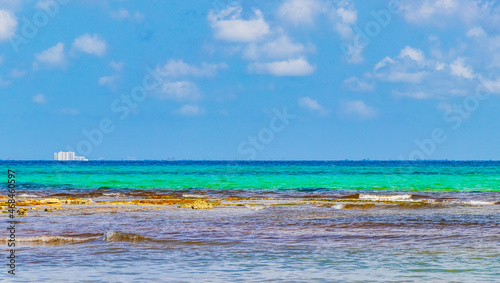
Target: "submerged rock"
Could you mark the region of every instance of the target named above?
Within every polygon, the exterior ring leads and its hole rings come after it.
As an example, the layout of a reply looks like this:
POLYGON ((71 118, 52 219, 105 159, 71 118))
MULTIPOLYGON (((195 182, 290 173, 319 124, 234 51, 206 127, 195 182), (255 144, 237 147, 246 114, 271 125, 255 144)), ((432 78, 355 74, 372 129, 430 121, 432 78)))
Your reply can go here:
POLYGON ((27 215, 28 213, 27 214, 27 209, 25 208, 19 208, 17 211, 18 215, 27 215))
POLYGON ((86 200, 70 199, 64 202, 67 204, 80 205, 88 205, 93 204, 93 201, 90 199, 86 200))
POLYGON ((213 207, 212 203, 209 202, 205 200, 199 199, 198 199, 192 203, 183 204, 182 207, 185 207, 193 209, 212 209, 213 207))
POLYGON ((61 201, 59 199, 53 198, 46 198, 48 199, 44 199, 40 200, 41 203, 52 204, 61 204, 61 201))

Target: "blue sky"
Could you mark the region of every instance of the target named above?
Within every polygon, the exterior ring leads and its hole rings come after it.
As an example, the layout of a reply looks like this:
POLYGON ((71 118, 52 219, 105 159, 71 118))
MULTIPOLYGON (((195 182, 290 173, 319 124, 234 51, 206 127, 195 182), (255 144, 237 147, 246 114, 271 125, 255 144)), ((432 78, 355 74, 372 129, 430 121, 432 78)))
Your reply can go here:
POLYGON ((54 151, 71 149, 91 159, 230 159, 500 159, 500 114, 498 110, 500 87, 500 6, 492 1, 461 0, 351 1, 293 0, 269 1, 86 1, 57 0, 25 1, 0 0, 0 80, 1 116, 0 159, 52 159, 54 151))

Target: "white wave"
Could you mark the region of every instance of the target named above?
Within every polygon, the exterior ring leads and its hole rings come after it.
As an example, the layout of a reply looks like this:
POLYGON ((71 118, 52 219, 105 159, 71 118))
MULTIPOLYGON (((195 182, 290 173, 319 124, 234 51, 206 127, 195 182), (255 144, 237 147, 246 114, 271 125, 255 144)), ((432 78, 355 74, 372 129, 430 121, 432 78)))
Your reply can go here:
POLYGON ((397 195, 376 195, 360 194, 359 197, 360 200, 364 200, 381 201, 411 201, 411 194, 397 195))
POLYGON ((470 205, 494 205, 498 203, 495 201, 484 201, 470 200, 472 201, 467 201, 463 202, 463 204, 470 205))
POLYGON ((204 195, 190 194, 183 194, 182 197, 189 198, 205 198, 208 196, 204 195))
POLYGON ((32 195, 23 193, 23 194, 18 195, 17 197, 22 198, 35 198, 40 197, 36 195, 32 195))
MULTIPOLYGON (((53 243, 74 242, 80 242, 94 240, 100 238, 99 236, 93 237, 75 237, 55 236, 34 236, 30 237, 18 237, 16 238, 16 242, 38 243, 53 243)), ((8 238, 4 238, 3 241, 8 241, 8 238)))
POLYGON ((246 208, 251 210, 256 211, 261 210, 266 208, 266 206, 260 205, 247 205, 249 204, 245 205, 246 208))
POLYGON ((332 206, 332 208, 337 209, 343 209, 344 207, 344 205, 342 204, 336 204, 332 206))
POLYGON ((103 193, 103 197, 104 196, 119 197, 124 196, 120 193, 103 193))

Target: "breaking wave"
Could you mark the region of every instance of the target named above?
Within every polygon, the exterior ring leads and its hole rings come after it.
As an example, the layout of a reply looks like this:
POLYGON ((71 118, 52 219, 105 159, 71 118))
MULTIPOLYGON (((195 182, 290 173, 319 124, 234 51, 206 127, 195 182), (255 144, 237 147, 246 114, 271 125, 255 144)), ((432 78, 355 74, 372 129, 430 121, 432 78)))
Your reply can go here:
MULTIPOLYGON (((52 244, 73 243, 78 242, 82 242, 94 240, 95 240, 101 237, 97 236, 91 237, 76 237, 56 236, 33 236, 29 237, 20 237, 16 238, 16 242, 29 243, 52 244)), ((4 241, 8 241, 8 239, 4 237, 4 241)))
POLYGON ((358 199, 362 200, 381 201, 411 201, 412 199, 412 195, 410 194, 396 195, 379 195, 363 194, 359 194, 359 195, 358 199))
MULTIPOLYGON (((41 244, 53 244, 53 245, 69 243, 77 243, 90 241, 97 240, 101 240, 107 242, 129 242, 136 243, 146 241, 154 241, 151 238, 141 235, 131 233, 127 233, 111 231, 106 231, 103 236, 71 237, 73 236, 54 236, 50 235, 40 236, 18 237, 16 238, 16 242, 22 243, 41 244)), ((8 238, 3 238, 4 243, 8 241, 8 238)))

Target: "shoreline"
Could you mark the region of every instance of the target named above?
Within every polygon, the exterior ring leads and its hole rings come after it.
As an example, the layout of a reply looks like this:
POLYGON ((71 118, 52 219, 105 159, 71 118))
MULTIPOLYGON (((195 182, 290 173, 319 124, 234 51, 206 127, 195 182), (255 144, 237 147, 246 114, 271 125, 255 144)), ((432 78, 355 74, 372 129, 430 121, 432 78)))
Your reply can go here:
POLYGON ((68 194, 58 197, 48 191, 45 196, 18 198, 18 209, 26 208, 27 214, 16 216, 16 253, 20 253, 21 273, 29 281, 40 276, 40 267, 50 270, 50 278, 56 281, 64 281, 68 268, 81 272, 112 276, 125 265, 125 272, 135 272, 126 278, 159 280, 158 274, 169 270, 173 281, 200 280, 215 278, 225 281, 234 281, 243 277, 251 282, 284 278, 282 273, 261 275, 248 270, 246 266, 271 270, 282 270, 295 278, 305 279, 310 272, 302 273, 303 265, 316 269, 318 278, 352 281, 359 280, 359 271, 370 272, 375 271, 384 278, 396 281, 403 277, 412 280, 434 279, 438 276, 444 276, 449 280, 482 279, 486 281, 496 277, 497 267, 493 262, 500 256, 498 230, 500 204, 497 194, 488 194, 478 199, 476 193, 456 193, 453 198, 448 194, 386 194, 369 192, 359 193, 303 193, 297 194, 269 192, 249 194, 244 190, 218 192, 210 190, 188 190, 181 192, 173 190, 154 192, 150 191, 114 193, 89 192, 85 195, 68 194), (220 268, 209 268, 215 264, 220 268))

